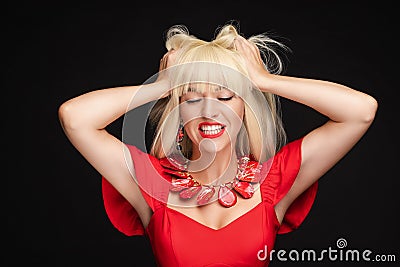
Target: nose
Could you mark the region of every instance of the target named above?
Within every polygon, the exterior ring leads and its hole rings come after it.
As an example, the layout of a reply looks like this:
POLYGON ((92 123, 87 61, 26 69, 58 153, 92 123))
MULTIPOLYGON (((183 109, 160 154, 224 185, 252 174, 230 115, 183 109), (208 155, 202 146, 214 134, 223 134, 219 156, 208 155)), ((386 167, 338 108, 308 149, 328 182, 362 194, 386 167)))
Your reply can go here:
POLYGON ((218 111, 217 104, 215 100, 211 98, 204 98, 203 104, 202 107, 202 113, 201 115, 206 118, 214 118, 218 116, 218 111))

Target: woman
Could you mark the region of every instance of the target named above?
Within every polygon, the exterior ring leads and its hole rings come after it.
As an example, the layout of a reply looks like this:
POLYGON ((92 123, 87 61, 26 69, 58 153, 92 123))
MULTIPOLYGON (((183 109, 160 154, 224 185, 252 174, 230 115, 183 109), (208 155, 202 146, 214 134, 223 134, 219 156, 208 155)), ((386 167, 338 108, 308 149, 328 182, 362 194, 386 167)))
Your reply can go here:
POLYGON ((244 39, 233 25, 224 25, 210 43, 189 34, 184 26, 174 26, 169 30, 166 42, 167 52, 161 60, 159 73, 156 80, 140 86, 126 86, 92 91, 67 101, 60 106, 59 115, 62 126, 68 138, 77 149, 102 176, 105 208, 112 223, 126 235, 147 235, 150 240, 159 266, 268 266, 269 257, 260 257, 260 251, 267 247, 269 253, 273 248, 276 234, 289 232, 299 227, 312 206, 317 188, 317 180, 338 162, 360 139, 372 123, 377 109, 377 102, 371 96, 343 85, 325 81, 278 75, 283 68, 276 49, 286 47, 262 34, 244 39), (151 120, 157 124, 151 151, 147 154, 136 147, 114 137, 105 130, 108 125, 131 110, 152 101, 156 102, 151 114, 151 120), (327 117, 327 122, 300 138, 287 143, 279 114, 278 96, 309 106, 327 117))

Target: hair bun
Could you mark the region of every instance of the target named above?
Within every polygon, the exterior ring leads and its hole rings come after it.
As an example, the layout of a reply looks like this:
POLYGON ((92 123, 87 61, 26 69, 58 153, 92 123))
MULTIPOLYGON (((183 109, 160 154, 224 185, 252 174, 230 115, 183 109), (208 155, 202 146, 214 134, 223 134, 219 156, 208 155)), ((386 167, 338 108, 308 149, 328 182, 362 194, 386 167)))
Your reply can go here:
MULTIPOLYGON (((209 44, 218 46, 230 50, 235 50, 234 45, 235 38, 239 36, 239 27, 232 24, 226 24, 218 29, 217 29, 215 38, 209 42, 200 39, 195 36, 189 34, 189 31, 187 27, 183 25, 175 25, 169 28, 166 34, 166 41, 165 45, 168 51, 172 49, 178 50, 179 49, 185 47, 189 49, 209 44)), ((263 33, 261 34, 254 35, 246 39, 256 45, 259 50, 266 68, 270 73, 279 74, 284 70, 284 66, 279 54, 290 50, 287 46, 271 38, 267 34, 263 33)))
POLYGON ((212 43, 214 43, 228 49, 233 49, 234 47, 234 42, 235 38, 239 35, 238 31, 236 27, 230 24, 222 27, 218 32, 212 43))

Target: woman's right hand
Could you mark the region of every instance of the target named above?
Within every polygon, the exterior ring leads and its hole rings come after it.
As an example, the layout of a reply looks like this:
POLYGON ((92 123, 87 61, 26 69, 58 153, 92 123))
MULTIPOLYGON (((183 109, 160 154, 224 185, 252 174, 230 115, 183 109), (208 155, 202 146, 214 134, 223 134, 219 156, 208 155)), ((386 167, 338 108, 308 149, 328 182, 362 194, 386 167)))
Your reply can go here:
POLYGON ((168 70, 166 70, 176 64, 176 50, 172 49, 171 49, 163 55, 163 56, 160 60, 158 76, 156 80, 156 82, 167 82, 169 85, 169 79, 168 70))

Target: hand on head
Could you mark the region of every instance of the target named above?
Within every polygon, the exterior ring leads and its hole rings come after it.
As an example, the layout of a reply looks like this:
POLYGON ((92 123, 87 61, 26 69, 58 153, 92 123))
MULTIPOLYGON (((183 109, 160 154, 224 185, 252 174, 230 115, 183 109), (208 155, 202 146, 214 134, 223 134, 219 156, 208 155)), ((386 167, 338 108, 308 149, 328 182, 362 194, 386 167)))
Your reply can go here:
POLYGON ((234 46, 239 54, 241 54, 246 65, 250 79, 257 84, 256 82, 259 75, 263 75, 268 74, 268 72, 265 67, 263 60, 262 60, 259 48, 252 42, 239 35, 234 39, 234 46))
POLYGON ((166 69, 174 65, 175 65, 176 55, 176 50, 174 49, 170 49, 170 50, 166 52, 160 60, 159 72, 166 69))
MULTIPOLYGON (((167 69, 175 65, 176 55, 176 50, 172 49, 170 49, 170 50, 166 52, 160 60, 158 76, 155 82, 164 83, 168 85, 169 87, 170 83, 168 75, 168 71, 167 69)), ((162 97, 166 97, 169 93, 169 90, 168 93, 163 95, 162 97)))

